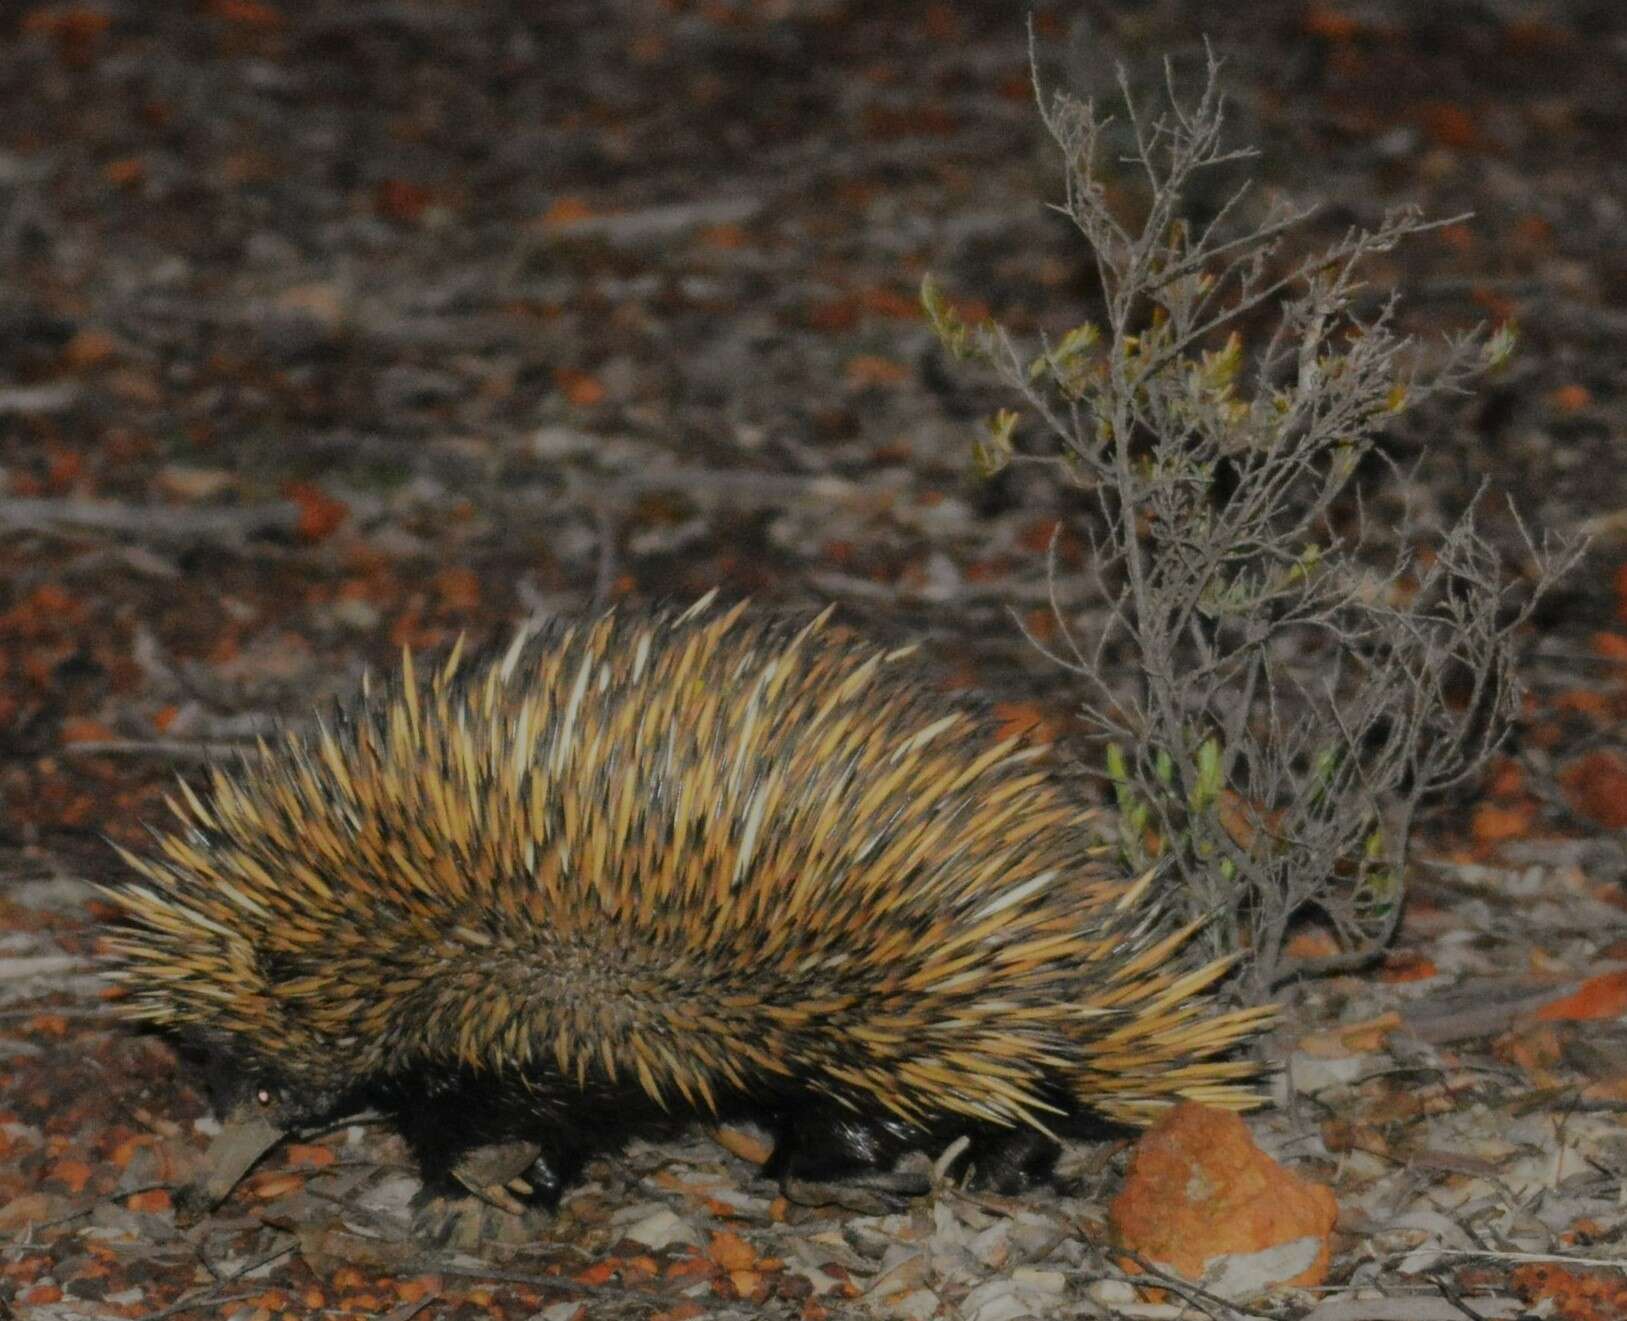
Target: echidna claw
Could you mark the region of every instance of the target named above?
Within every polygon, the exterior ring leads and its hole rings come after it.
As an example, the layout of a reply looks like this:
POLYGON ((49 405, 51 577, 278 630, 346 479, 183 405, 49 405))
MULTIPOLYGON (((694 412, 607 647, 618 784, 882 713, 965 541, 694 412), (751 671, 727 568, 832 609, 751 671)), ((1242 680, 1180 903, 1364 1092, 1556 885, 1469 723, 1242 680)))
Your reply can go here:
POLYGON ((548 1217, 537 1209, 547 1200, 532 1170, 541 1159, 541 1144, 527 1139, 512 1139, 467 1148, 417 1197, 413 1226, 417 1236, 444 1247, 471 1251, 478 1243, 495 1241, 516 1243, 532 1240, 548 1217))
POLYGON ((511 1187, 524 1176, 542 1154, 541 1144, 527 1139, 514 1139, 483 1144, 463 1150, 447 1172, 451 1179, 474 1195, 485 1197, 488 1189, 500 1190, 504 1185, 511 1187))
POLYGON ((482 1202, 514 1216, 523 1216, 528 1208, 508 1187, 493 1184, 478 1186, 464 1185, 472 1196, 482 1202))

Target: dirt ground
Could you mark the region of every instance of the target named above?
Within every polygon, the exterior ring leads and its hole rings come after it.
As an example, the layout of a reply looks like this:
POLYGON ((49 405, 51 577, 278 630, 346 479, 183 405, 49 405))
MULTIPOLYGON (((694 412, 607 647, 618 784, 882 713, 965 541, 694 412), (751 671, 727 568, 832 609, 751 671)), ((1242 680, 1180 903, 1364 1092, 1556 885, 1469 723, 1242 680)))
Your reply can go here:
POLYGON ((115 1026, 93 964, 114 843, 138 844, 178 774, 394 664, 400 649, 500 641, 520 618, 708 591, 804 610, 835 601, 846 624, 887 641, 918 640, 955 682, 1066 725, 1070 689, 1017 628, 1043 608, 1045 541, 1077 497, 1037 467, 979 479, 970 440, 1000 395, 945 360, 918 306, 923 274, 1020 329, 1069 327, 1089 304, 1088 254, 1054 211, 1062 174, 1034 108, 1024 7, 1001 0, 513 0, 90 0, 0 9, 0 1186, 0 1317, 703 1317, 1312 1316, 1320 1320, 1627 1316, 1627 739, 1627 152, 1627 22, 1616 0, 1037 3, 1031 15, 1043 77, 1082 94, 1109 94, 1116 61, 1144 82, 1165 54, 1190 63, 1205 33, 1225 59, 1237 139, 1258 144, 1263 182, 1322 204, 1307 240, 1327 239, 1405 202, 1454 221, 1375 266, 1420 335, 1512 318, 1522 341, 1512 365, 1472 396, 1432 410, 1398 440, 1443 521, 1489 483, 1490 529, 1523 575, 1505 494, 1534 529, 1592 536, 1590 549, 1531 629, 1525 720, 1492 779, 1429 822, 1398 948, 1380 969, 1288 990, 1288 1022, 1269 1042, 1281 1104, 1250 1121, 1260 1146, 1338 1197, 1329 1281, 1248 1301, 1137 1297, 1108 1248, 1102 1213, 1127 1159, 1122 1142, 1073 1152, 1070 1194, 981 1200, 948 1188, 894 1216, 788 1210, 749 1163, 700 1134, 600 1163, 545 1237, 501 1251, 435 1252, 400 1232, 414 1181, 395 1138, 360 1126, 276 1154, 213 1217, 179 1226, 169 1194, 205 1145, 207 1104, 165 1043, 115 1026))

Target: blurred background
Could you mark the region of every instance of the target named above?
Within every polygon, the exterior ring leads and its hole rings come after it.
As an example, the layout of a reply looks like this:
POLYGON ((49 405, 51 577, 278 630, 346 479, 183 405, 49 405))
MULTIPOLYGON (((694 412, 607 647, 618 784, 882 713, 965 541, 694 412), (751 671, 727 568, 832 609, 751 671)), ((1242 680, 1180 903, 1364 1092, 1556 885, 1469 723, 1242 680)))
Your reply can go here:
MULTIPOLYGON (((969 462, 977 420, 1003 399, 944 358, 921 314, 917 288, 929 270, 961 305, 1024 329, 1069 327, 1091 308, 1089 253, 1056 212, 1062 171, 1035 109, 1028 26, 1043 81, 1084 96, 1112 94, 1115 65, 1148 91, 1171 55, 1180 81, 1199 65, 1204 35, 1225 59, 1236 140, 1259 144, 1261 182, 1323 207, 1299 244, 1319 244, 1404 202, 1453 221, 1374 267, 1374 299, 1402 287, 1405 326, 1425 335, 1513 318, 1522 338, 1513 366, 1477 393, 1411 420, 1396 445, 1427 505, 1451 519, 1483 480, 1516 496, 1534 527, 1595 532, 1594 552, 1542 612, 1535 682, 1538 768, 1613 747, 1623 708, 1627 483, 1622 480, 1627 36, 1617 3, 1046 3, 823 0, 556 0, 545 4, 322 0, 109 0, 8 6, 0 27, 0 843, 107 865, 100 834, 129 839, 178 769, 353 686, 364 664, 389 667, 398 648, 501 638, 518 616, 709 589, 800 607, 837 600, 847 621, 883 637, 926 638, 954 682, 1041 704, 1042 719, 1066 718, 1067 685, 1024 641, 1008 610, 1044 630, 1044 545, 1076 494, 1021 465, 985 482, 969 462)), ((1520 788, 1516 828, 1586 805, 1520 788)))

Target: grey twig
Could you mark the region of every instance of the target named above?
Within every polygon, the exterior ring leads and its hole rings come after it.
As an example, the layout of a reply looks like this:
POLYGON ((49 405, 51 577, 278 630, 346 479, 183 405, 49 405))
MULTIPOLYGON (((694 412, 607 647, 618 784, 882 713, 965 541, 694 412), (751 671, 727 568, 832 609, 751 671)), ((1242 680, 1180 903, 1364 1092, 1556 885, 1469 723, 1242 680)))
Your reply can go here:
POLYGON ((142 541, 191 543, 204 542, 240 545, 257 536, 272 534, 290 535, 298 529, 299 511, 291 504, 272 504, 235 508, 200 508, 130 505, 74 499, 18 498, 0 500, 0 534, 22 531, 84 531, 132 537, 142 541))

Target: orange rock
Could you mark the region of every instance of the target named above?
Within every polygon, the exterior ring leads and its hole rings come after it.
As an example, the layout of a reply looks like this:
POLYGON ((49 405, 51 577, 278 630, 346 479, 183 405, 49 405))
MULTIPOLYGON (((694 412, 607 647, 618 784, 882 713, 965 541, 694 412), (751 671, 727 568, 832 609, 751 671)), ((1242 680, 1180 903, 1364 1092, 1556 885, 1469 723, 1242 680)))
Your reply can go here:
POLYGON ((1256 1147, 1243 1120, 1235 1114, 1186 1101, 1143 1135, 1132 1155, 1127 1181, 1109 1208, 1109 1225, 1116 1242, 1191 1279, 1201 1279, 1216 1258, 1226 1254, 1249 1254, 1306 1237, 1321 1239, 1320 1250, 1311 1266, 1284 1284, 1306 1287, 1320 1283, 1326 1276, 1330 1257, 1329 1238, 1339 1209, 1331 1190, 1289 1172, 1256 1147))
POLYGON ((1569 1263, 1541 1263, 1517 1267, 1508 1278, 1516 1294, 1533 1303, 1551 1302, 1554 1306, 1553 1314, 1581 1321, 1609 1321, 1627 1314, 1627 1284, 1612 1272, 1579 1270, 1569 1263))

